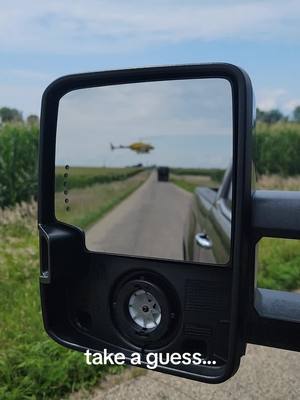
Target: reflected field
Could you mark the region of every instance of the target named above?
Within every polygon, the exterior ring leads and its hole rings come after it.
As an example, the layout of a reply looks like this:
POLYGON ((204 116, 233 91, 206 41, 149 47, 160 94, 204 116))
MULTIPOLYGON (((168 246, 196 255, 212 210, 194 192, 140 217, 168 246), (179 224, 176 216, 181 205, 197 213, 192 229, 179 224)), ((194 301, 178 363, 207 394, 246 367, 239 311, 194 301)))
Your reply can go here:
POLYGON ((58 170, 58 176, 62 177, 61 183, 59 178, 57 186, 57 190, 55 198, 55 210, 57 218, 67 223, 75 225, 85 229, 99 219, 133 192, 148 178, 150 171, 139 169, 130 169, 80 168, 68 168, 68 176, 64 177, 66 169, 61 166, 58 170), (103 182, 91 184, 91 182, 103 182))

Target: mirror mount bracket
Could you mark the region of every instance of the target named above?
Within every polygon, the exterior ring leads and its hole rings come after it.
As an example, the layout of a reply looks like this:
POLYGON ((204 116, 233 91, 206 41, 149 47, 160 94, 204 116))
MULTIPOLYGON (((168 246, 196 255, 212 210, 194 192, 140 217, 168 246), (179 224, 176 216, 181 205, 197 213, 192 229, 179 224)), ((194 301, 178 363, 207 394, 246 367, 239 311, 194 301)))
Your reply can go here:
POLYGON ((248 343, 274 347, 289 350, 300 351, 299 339, 300 335, 300 296, 296 293, 265 289, 256 287, 256 247, 260 239, 264 237, 291 239, 300 239, 299 220, 300 222, 300 193, 295 191, 278 191, 258 190, 253 193, 252 200, 252 235, 251 264, 249 270, 248 287, 249 298, 245 330, 248 343))

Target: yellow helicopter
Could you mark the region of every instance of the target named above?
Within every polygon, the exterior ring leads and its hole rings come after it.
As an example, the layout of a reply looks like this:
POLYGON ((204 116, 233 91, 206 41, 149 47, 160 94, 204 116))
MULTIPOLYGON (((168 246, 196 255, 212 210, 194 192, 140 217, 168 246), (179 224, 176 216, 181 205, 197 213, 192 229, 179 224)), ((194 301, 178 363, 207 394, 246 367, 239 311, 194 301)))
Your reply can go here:
POLYGON ((146 143, 140 142, 136 142, 126 146, 123 145, 115 146, 111 143, 110 142, 110 146, 111 150, 120 149, 129 149, 136 152, 136 153, 141 154, 149 153, 150 151, 154 149, 154 146, 151 145, 146 143))

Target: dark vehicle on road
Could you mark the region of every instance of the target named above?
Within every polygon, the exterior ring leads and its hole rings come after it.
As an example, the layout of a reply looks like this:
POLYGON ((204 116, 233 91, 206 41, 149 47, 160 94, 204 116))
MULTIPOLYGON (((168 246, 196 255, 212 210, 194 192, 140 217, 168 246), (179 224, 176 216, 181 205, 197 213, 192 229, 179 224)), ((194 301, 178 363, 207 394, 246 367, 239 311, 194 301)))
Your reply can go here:
POLYGON ((157 175, 158 181, 162 181, 167 182, 169 179, 169 168, 167 167, 162 166, 157 168, 157 175))
POLYGON ((231 209, 232 197, 231 166, 226 172, 219 188, 197 187, 195 191, 194 196, 185 227, 183 243, 183 253, 185 261, 192 261, 223 264, 228 263, 230 251, 231 227, 231 209))

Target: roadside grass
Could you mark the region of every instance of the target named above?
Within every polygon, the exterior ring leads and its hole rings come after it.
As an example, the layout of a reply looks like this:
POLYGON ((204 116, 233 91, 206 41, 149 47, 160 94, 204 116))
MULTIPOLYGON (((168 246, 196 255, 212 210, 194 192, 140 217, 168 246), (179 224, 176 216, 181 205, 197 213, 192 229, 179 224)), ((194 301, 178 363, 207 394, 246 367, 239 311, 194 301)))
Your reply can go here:
POLYGON ((220 184, 213 180, 212 180, 210 176, 206 176, 204 175, 200 176, 188 175, 181 175, 171 174, 170 179, 171 182, 185 190, 186 190, 193 193, 198 186, 214 187, 218 187, 220 184))
POLYGON ((184 179, 179 179, 173 178, 171 177, 170 181, 179 187, 180 187, 183 189, 192 193, 196 190, 194 189, 199 185, 197 185, 194 183, 188 181, 184 179))
MULTIPOLYGON (((36 204, 25 203, 12 209, 0 210, 0 241, 6 245, 0 247, 0 306, 1 310, 0 327, 0 400, 7 400, 29 399, 33 400, 48 399, 60 399, 77 390, 88 390, 107 374, 115 374, 122 371, 124 367, 116 366, 95 366, 87 365, 82 354, 62 347, 49 338, 43 330, 39 296, 39 277, 38 238, 36 223, 36 204)), ((68 222, 84 227, 88 226, 102 216, 140 186, 147 178, 149 172, 143 172, 123 181, 116 181, 111 183, 99 184, 81 189, 74 189, 71 195, 73 212, 67 214, 68 222)), ((57 200, 58 208, 58 216, 64 215, 63 203, 60 192, 57 200)))
POLYGON ((143 171, 143 168, 133 167, 113 168, 115 167, 83 167, 57 166, 55 169, 55 188, 56 192, 60 192, 69 188, 73 189, 76 188, 82 188, 90 186, 96 184, 110 183, 116 181, 123 181, 143 171))
POLYGON ((68 196, 69 203, 65 204, 65 195, 61 192, 56 193, 55 198, 55 210, 57 219, 66 223, 73 224, 83 229, 86 228, 96 221, 127 197, 141 185, 142 185, 149 175, 149 171, 143 171, 125 180, 108 183, 98 184, 82 188, 73 189, 69 191, 68 196), (69 207, 69 211, 67 211, 67 207, 69 207))
POLYGON ((93 167, 77 166, 73 166, 75 167, 69 166, 66 170, 66 166, 56 166, 55 170, 56 174, 60 174, 62 175, 66 172, 72 173, 72 175, 76 176, 80 176, 87 177, 99 175, 106 176, 110 176, 123 174, 141 170, 143 168, 137 167, 93 167))
POLYGON ((98 367, 86 365, 82 354, 63 348, 48 338, 43 329, 39 297, 39 282, 38 239, 36 225, 36 206, 33 202, 31 205, 25 204, 14 209, 1 212, 0 239, 5 245, 0 247, 0 304, 1 308, 0 331, 0 400, 41 399, 59 399, 68 393, 81 388, 88 388, 92 386, 107 372, 114 373, 118 372, 121 368, 111 367, 98 367))
POLYGON ((212 180, 220 183, 222 181, 225 171, 224 169, 214 168, 171 168, 170 173, 171 171, 171 174, 187 176, 196 176, 201 177, 199 176, 208 177, 212 180))
POLYGON ((258 287, 277 290, 293 291, 300 288, 300 247, 299 240, 271 238, 263 238, 258 245, 258 287))
MULTIPOLYGON (((258 286, 264 288, 279 290, 293 291, 300 288, 300 244, 299 240, 284 239, 276 238, 263 238, 258 244, 258 286)), ((292 176, 284 177, 275 174, 271 175, 261 175, 258 180, 257 184, 257 188, 271 190, 300 190, 300 176, 292 176)))
POLYGON ((257 185, 257 189, 287 190, 294 191, 300 191, 300 176, 294 176, 284 177, 277 175, 261 175, 258 180, 257 185))

